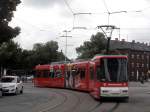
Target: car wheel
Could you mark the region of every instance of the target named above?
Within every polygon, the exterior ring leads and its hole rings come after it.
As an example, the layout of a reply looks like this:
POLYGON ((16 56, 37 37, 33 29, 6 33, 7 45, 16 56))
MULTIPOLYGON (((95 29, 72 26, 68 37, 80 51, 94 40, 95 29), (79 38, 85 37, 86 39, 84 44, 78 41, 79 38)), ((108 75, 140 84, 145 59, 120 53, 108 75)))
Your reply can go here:
POLYGON ((2 91, 0 91, 0 97, 4 96, 3 95, 2 91))
POLYGON ((18 88, 16 88, 15 93, 16 96, 18 93, 18 88))
POLYGON ((21 95, 23 92, 23 86, 22 89, 20 91, 21 95))

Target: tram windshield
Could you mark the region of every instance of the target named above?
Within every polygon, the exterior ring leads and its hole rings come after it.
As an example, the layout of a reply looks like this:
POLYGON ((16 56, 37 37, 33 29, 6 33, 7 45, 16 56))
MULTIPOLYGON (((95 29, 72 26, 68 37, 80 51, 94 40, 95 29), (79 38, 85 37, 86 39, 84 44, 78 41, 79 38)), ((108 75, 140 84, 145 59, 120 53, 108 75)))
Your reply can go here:
POLYGON ((106 82, 104 81, 111 82, 124 82, 128 81, 127 74, 127 59, 119 58, 104 58, 100 60, 100 66, 97 66, 97 79, 101 81, 102 82, 106 82))

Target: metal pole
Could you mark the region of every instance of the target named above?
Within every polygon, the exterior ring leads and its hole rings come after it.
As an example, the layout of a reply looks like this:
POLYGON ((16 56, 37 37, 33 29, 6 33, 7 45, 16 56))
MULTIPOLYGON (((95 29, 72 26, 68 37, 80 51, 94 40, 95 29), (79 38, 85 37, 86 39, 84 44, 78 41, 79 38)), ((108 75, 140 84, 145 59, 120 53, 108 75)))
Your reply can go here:
POLYGON ((67 43, 67 37, 71 37, 73 36, 68 36, 68 32, 72 32, 70 31, 65 30, 62 32, 65 32, 65 36, 59 36, 61 37, 65 37, 65 64, 67 61, 67 49, 68 43, 67 45, 68 41, 67 43))
POLYGON ((110 42, 113 30, 117 28, 116 27, 112 25, 102 25, 97 27, 102 29, 100 30, 102 30, 104 34, 107 39, 106 50, 106 54, 110 54, 109 53, 110 42), (110 30, 108 35, 107 33, 104 29, 106 28, 106 30, 110 30))
POLYGON ((67 31, 66 30, 63 32, 66 32, 66 39, 65 52, 65 64, 67 60, 67 31))
POLYGON ((106 54, 109 54, 109 49, 111 37, 107 37, 107 45, 106 50, 106 54))

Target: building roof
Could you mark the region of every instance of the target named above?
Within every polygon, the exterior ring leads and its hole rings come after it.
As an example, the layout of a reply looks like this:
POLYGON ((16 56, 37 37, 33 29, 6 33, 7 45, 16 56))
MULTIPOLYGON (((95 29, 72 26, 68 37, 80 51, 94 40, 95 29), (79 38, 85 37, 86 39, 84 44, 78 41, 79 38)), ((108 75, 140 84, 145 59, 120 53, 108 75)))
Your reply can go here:
POLYGON ((120 55, 122 54, 114 55, 112 54, 108 55, 99 54, 95 55, 92 59, 93 60, 101 58, 127 58, 127 55, 120 55))
POLYGON ((126 50, 125 49, 131 50, 142 51, 146 51, 150 52, 150 46, 149 46, 146 44, 133 41, 132 42, 128 42, 124 40, 121 41, 117 40, 111 40, 110 44, 110 48, 111 50, 120 49, 124 50, 122 49, 126 50))

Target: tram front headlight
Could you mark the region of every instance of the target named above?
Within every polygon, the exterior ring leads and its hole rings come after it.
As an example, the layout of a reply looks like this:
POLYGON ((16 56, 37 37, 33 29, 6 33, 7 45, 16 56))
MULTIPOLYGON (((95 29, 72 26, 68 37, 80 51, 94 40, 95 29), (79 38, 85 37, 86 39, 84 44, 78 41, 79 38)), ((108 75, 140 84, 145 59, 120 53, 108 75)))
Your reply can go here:
POLYGON ((128 90, 122 90, 122 93, 128 93, 128 90))
POLYGON ((110 91, 106 90, 102 90, 103 93, 108 93, 110 91))

